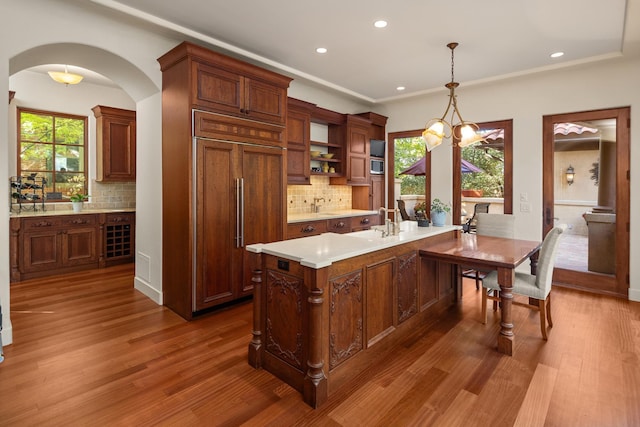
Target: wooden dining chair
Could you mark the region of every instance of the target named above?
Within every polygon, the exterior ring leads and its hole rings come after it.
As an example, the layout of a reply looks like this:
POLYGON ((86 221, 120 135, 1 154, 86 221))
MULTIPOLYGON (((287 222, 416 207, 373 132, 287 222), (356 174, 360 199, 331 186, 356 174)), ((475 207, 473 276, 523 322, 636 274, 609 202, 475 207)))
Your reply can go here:
MULTIPOLYGON (((537 305, 513 302, 513 304, 522 305, 532 308, 537 308, 540 313, 540 325, 543 339, 547 341, 547 336, 545 318, 548 322, 549 328, 553 326, 551 314, 551 295, 552 279, 556 253, 561 235, 566 229, 566 225, 562 224, 555 227, 547 233, 539 253, 536 275, 516 271, 513 287, 513 293, 524 296, 537 301, 537 305)), ((482 308, 483 324, 486 324, 486 306, 488 298, 494 300, 498 294, 500 289, 497 279, 497 272, 494 271, 486 275, 482 282, 483 287, 482 308), (489 295, 489 291, 494 291, 493 295, 489 295)))
MULTIPOLYGON (((513 239, 515 236, 515 216, 508 214, 499 214, 479 213, 475 215, 476 217, 476 231, 477 235, 483 235, 488 236, 509 238, 513 239)), ((476 285, 476 289, 479 290, 481 281, 488 273, 488 271, 484 271, 462 267, 462 276, 465 277, 475 279, 476 285)))
POLYGON ((476 231, 477 215, 480 213, 488 213, 489 209, 490 203, 477 203, 474 207, 474 211, 472 216, 466 223, 462 224, 463 232, 472 233, 476 231))
POLYGON ((412 216, 409 215, 406 210, 406 205, 404 200, 398 199, 397 202, 399 211, 400 211, 401 218, 406 221, 407 220, 416 220, 416 218, 412 216))

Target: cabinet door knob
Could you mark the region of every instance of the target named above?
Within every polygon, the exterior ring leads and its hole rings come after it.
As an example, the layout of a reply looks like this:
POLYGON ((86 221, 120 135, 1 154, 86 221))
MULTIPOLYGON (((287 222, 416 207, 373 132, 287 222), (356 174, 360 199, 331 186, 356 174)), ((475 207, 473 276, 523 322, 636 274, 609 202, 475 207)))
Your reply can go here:
POLYGON ((301 231, 302 232, 307 233, 315 231, 315 227, 311 226, 313 225, 308 225, 304 227, 303 227, 301 231))
POLYGON ((370 221, 369 218, 365 218, 361 220, 361 224, 369 224, 370 221))
POLYGON ((346 222, 341 221, 337 223, 333 226, 336 228, 344 228, 346 224, 344 223, 346 222))

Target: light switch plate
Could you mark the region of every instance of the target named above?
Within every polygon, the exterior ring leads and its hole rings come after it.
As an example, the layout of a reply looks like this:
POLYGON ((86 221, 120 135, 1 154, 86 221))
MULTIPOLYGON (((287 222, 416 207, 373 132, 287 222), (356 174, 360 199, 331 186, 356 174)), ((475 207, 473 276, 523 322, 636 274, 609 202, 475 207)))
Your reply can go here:
POLYGON ((523 202, 528 202, 528 193, 524 192, 522 193, 520 193, 520 201, 523 202))
POLYGON ((523 212, 527 212, 527 213, 531 211, 531 208, 530 203, 526 202, 521 202, 520 205, 520 211, 523 212))

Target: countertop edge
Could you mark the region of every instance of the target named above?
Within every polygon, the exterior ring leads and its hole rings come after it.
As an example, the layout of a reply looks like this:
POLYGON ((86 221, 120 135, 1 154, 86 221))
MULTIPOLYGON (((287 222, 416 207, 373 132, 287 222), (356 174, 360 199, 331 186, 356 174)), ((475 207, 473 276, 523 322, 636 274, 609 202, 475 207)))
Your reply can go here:
POLYGON ((461 230, 461 226, 453 225, 447 225, 442 227, 432 227, 420 229, 414 226, 402 236, 377 237, 372 237, 359 232, 341 234, 331 233, 324 233, 319 235, 264 244, 260 243, 246 246, 246 250, 253 253, 263 253, 297 262, 304 266, 316 269, 327 267, 336 262, 384 249, 424 239, 455 230, 461 230), (325 254, 307 256, 303 251, 297 251, 286 247, 291 244, 301 248, 308 244, 314 247, 325 245, 331 240, 335 243, 341 244, 344 249, 333 254, 329 251, 325 254), (363 245, 365 241, 369 241, 369 245, 363 245))

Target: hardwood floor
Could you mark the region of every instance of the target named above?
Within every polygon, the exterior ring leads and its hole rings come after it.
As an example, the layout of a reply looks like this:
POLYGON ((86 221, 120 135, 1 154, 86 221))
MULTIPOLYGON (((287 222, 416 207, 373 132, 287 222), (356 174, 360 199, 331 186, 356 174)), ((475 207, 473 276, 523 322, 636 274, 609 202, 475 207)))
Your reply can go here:
POLYGON ((513 309, 516 339, 514 358, 495 352, 499 315, 490 311, 487 326, 480 322, 480 296, 473 281, 466 282, 462 303, 446 312, 438 322, 418 330, 377 364, 337 391, 321 409, 313 410, 302 402, 300 394, 267 372, 254 370, 246 363, 251 327, 251 302, 188 322, 134 290, 131 265, 11 284, 14 344, 5 347, 5 362, 0 365, 0 426, 61 425, 117 425, 322 426, 539 426, 640 426, 640 304, 561 288, 553 290, 553 324, 547 343, 541 339, 537 312, 519 306, 513 309))

